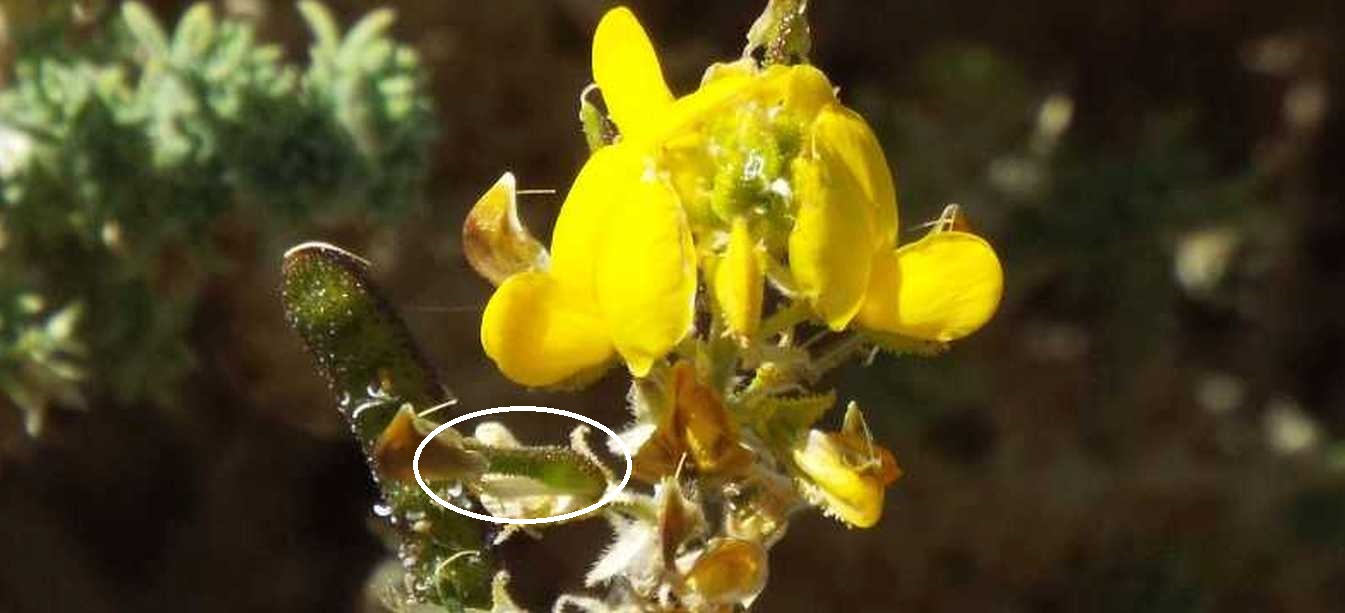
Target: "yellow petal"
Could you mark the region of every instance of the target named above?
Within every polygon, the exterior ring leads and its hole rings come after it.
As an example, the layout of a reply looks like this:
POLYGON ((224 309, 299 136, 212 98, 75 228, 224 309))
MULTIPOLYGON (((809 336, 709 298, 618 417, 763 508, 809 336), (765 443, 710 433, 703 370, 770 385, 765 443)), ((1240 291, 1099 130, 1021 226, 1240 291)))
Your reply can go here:
POLYGON ((868 284, 875 237, 868 204, 857 182, 845 167, 808 158, 799 158, 793 163, 792 184, 797 205, 796 220, 788 241, 789 264, 799 291, 810 303, 819 317, 833 330, 843 329, 859 310, 868 284))
POLYGON ((755 61, 749 58, 742 58, 731 62, 717 62, 710 65, 702 75, 701 86, 707 85, 717 80, 728 78, 753 77, 759 72, 755 61))
POLYGON ((694 92, 678 99, 668 107, 652 112, 647 111, 647 123, 634 137, 647 144, 661 144, 670 139, 683 135, 707 119, 758 92, 759 80, 753 76, 735 73, 717 77, 704 84, 694 92))
POLYGON ((663 77, 656 53, 648 36, 632 12, 623 6, 608 11, 599 23, 593 39, 592 66, 594 78, 601 91, 610 115, 624 137, 636 135, 648 128, 651 123, 659 119, 660 109, 672 102, 673 97, 663 77))
POLYGON ((578 175, 558 217, 552 243, 552 275, 567 297, 598 320, 597 324, 638 377, 646 374, 654 361, 668 352, 691 328, 696 284, 694 250, 686 218, 674 191, 654 173, 647 155, 627 141, 595 151, 578 175))
POLYGON ((597 254, 593 247, 611 219, 612 211, 623 205, 615 190, 629 180, 624 175, 640 172, 640 158, 632 148, 624 143, 605 147, 593 153, 579 172, 559 212, 552 237, 551 268, 552 274, 572 295, 591 301, 597 299, 593 286, 597 254))
POLYGON ((716 166, 712 157, 707 154, 710 140, 703 131, 690 131, 671 139, 663 145, 659 159, 659 167, 666 172, 680 199, 694 230, 698 231, 718 224, 718 219, 714 214, 711 203, 716 166))
POLYGON ((636 376, 645 376, 654 362, 670 351, 691 329, 694 315, 694 299, 697 282, 695 252, 685 214, 673 189, 663 180, 647 169, 641 172, 638 166, 614 176, 606 194, 618 204, 610 208, 604 232, 587 248, 598 258, 595 267, 595 296, 604 325, 618 351, 636 376))
POLYGON ((773 67, 760 74, 740 63, 717 65, 708 71, 699 88, 694 92, 678 99, 663 113, 649 117, 649 129, 638 135, 647 143, 660 143, 692 129, 700 122, 747 100, 755 100, 764 105, 782 107, 801 117, 811 117, 822 107, 836 101, 830 83, 820 71, 811 66, 773 67))
POLYGON ((506 376, 518 383, 529 386, 553 385, 600 367, 612 357, 613 349, 596 316, 584 311, 584 301, 566 295, 557 281, 547 272, 526 272, 510 277, 499 287, 486 306, 481 327, 481 340, 486 353, 506 376))
POLYGON ((857 322, 867 328, 919 339, 946 342, 963 337, 977 330, 989 320, 997 309, 1002 291, 1002 270, 996 254, 986 241, 972 234, 956 231, 935 231, 916 242, 875 257, 871 284, 857 322))
POLYGON ((802 118, 811 118, 822 109, 837 102, 833 86, 822 71, 811 65, 796 65, 792 66, 774 65, 765 70, 760 76, 760 94, 767 105, 780 105, 790 112, 802 118))
POLYGON ((754 335, 760 323, 763 297, 763 268, 760 254, 745 219, 739 218, 734 221, 725 255, 715 271, 714 284, 716 298, 729 329, 736 334, 748 336, 754 335))
POLYGON ((838 104, 831 104, 822 109, 811 128, 815 146, 824 149, 823 157, 835 160, 848 168, 857 181, 871 208, 878 249, 886 250, 894 247, 898 222, 896 195, 892 176, 882 149, 872 131, 860 115, 838 104))

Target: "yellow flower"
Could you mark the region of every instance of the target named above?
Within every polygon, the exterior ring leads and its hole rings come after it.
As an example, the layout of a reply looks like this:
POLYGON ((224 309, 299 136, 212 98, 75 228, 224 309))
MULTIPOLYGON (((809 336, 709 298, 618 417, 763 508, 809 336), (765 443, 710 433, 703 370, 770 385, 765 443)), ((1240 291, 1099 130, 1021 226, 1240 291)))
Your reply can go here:
POLYGON ((796 466, 806 479, 805 491, 830 514, 855 527, 866 528, 875 525, 881 516, 886 486, 901 476, 901 471, 890 452, 874 443, 857 407, 852 402, 846 414, 842 431, 838 433, 826 433, 816 430, 810 431, 806 439, 796 446, 792 455, 796 466))
POLYGON ((868 330, 923 340, 945 342, 964 337, 983 326, 996 311, 1002 292, 1002 270, 994 250, 983 238, 957 229, 953 223, 936 223, 934 229, 919 241, 896 248, 897 213, 894 186, 883 153, 870 129, 858 115, 838 104, 824 107, 810 128, 810 142, 793 167, 794 190, 798 203, 797 219, 789 240, 789 264, 802 295, 809 300, 818 316, 833 330, 845 329, 853 320, 868 330))
POLYGON ((508 377, 527 386, 556 385, 604 366, 618 353, 636 376, 642 376, 692 328, 696 271, 691 236, 675 193, 662 178, 645 171, 648 162, 642 151, 624 143, 599 150, 586 162, 563 204, 553 234, 549 269, 521 272, 507 278, 491 297, 483 315, 481 335, 484 349, 508 377))
POLYGON ((604 19, 595 37, 595 76, 601 84, 619 78, 623 85, 603 93, 614 118, 623 131, 623 142, 597 150, 582 168, 563 204, 553 234, 549 267, 538 266, 505 278, 484 310, 481 333, 484 350, 507 377, 530 387, 563 384, 603 369, 618 354, 635 376, 642 376, 691 330, 697 277, 693 244, 681 203, 666 174, 659 172, 650 142, 635 137, 645 116, 671 100, 647 36, 626 9, 616 9, 604 19))

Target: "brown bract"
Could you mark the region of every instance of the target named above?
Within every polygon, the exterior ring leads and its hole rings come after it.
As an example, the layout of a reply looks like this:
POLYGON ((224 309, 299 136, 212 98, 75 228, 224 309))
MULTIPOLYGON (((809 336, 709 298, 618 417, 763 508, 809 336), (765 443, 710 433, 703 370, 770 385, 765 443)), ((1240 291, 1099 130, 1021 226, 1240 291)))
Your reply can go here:
POLYGON ((695 368, 691 363, 683 361, 674 365, 667 377, 669 393, 657 430, 639 449, 634 459, 634 473, 637 478, 651 483, 676 472, 684 457, 688 465, 699 473, 724 476, 738 474, 745 470, 752 461, 752 452, 741 444, 737 426, 732 421, 718 393, 698 380, 695 368))

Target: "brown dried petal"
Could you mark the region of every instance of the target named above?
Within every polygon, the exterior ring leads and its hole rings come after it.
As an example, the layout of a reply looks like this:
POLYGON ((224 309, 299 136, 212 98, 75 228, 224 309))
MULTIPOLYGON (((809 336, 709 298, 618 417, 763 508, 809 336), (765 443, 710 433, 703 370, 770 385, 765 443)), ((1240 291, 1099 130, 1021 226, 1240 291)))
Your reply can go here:
POLYGON ((522 224, 518 216, 515 177, 507 171, 474 205, 464 224, 462 237, 464 253, 468 261, 477 272, 497 286, 516 273, 544 269, 548 266, 549 256, 545 248, 522 224))
MULTIPOLYGON (((415 451, 428 432, 416 426, 418 418, 410 405, 402 407, 381 434, 375 444, 372 456, 380 476, 409 483, 415 482, 412 464, 415 451)), ((426 447, 422 454, 420 465, 422 476, 430 480, 453 480, 478 475, 486 467, 483 459, 476 453, 463 449, 460 444, 461 438, 454 430, 450 429, 436 436, 426 447)))

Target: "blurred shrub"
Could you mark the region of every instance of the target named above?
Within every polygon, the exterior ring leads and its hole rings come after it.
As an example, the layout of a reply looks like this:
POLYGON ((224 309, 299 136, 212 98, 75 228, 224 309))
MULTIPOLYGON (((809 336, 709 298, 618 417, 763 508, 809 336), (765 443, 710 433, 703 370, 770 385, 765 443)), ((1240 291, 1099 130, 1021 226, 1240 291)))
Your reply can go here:
POLYGON ((258 219, 266 233, 323 213, 368 211, 382 220, 394 219, 415 201, 427 171, 427 147, 436 126, 422 66, 413 50, 388 38, 393 13, 374 10, 344 34, 323 5, 304 1, 299 8, 314 37, 306 67, 286 61, 280 48, 257 41, 250 22, 217 18, 206 3, 192 6, 169 33, 140 3, 129 2, 117 13, 101 11, 87 36, 62 36, 49 15, 15 37, 22 42, 10 84, 0 95, 0 279, 0 395, 26 413, 30 433, 40 429, 43 412, 54 401, 66 405, 79 401, 78 382, 120 402, 170 402, 193 358, 183 336, 209 275, 227 264, 215 244, 223 220, 258 219))

